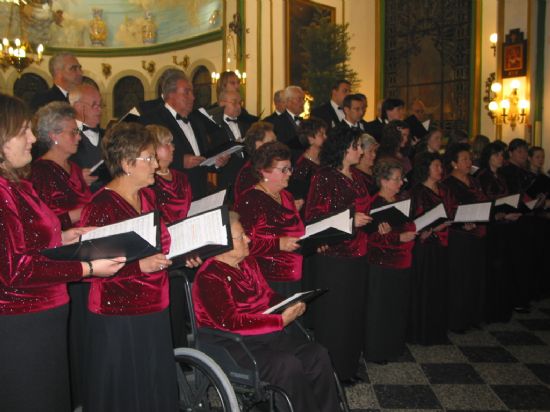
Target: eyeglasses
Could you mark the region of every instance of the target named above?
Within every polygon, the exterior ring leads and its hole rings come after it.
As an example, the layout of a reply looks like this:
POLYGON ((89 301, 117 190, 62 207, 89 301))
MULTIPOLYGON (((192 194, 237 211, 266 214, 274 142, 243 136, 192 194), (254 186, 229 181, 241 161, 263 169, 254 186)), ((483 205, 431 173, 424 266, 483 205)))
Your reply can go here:
POLYGON ((66 133, 74 137, 74 136, 78 136, 80 134, 80 130, 79 128, 75 128, 73 129, 67 130, 63 130, 59 133, 66 133))
POLYGON ((396 182, 400 181, 404 181, 406 180, 402 177, 394 177, 392 178, 387 179, 389 180, 396 181, 396 182))
POLYGON ((156 156, 150 156, 146 157, 136 157, 135 160, 140 160, 145 161, 149 163, 154 162, 152 161, 157 162, 157 160, 156 156))
POLYGON ((290 166, 286 166, 282 167, 274 167, 272 168, 280 170, 283 174, 292 174, 294 170, 294 167, 290 166))

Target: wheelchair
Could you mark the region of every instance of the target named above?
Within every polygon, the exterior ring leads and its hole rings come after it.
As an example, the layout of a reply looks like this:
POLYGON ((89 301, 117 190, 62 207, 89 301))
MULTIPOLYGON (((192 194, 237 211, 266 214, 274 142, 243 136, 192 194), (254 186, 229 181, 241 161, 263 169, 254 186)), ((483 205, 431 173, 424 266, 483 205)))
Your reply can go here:
MULTIPOLYGON (((184 280, 184 285, 187 309, 189 314, 190 332, 187 337, 189 347, 201 352, 214 360, 224 372, 233 388, 238 400, 238 409, 229 409, 233 411, 254 411, 256 407, 267 408, 271 412, 276 411, 276 402, 286 406, 287 411, 294 411, 291 401, 284 390, 261 380, 257 362, 240 335, 224 331, 204 327, 198 328, 196 322, 191 291, 191 284, 185 273, 180 273, 184 280), (252 368, 248 369, 239 365, 228 350, 215 340, 225 340, 230 341, 238 345, 246 356, 252 368)), ((349 407, 345 393, 334 371, 335 383, 340 401, 340 411, 349 412, 349 407)), ((307 340, 312 341, 311 337, 302 325, 295 321, 294 323, 299 332, 304 335, 307 340)), ((181 390, 185 390, 184 386, 180 385, 181 390)), ((180 348, 175 351, 179 351, 186 348, 180 348)), ((209 409, 213 410, 224 410, 222 409, 209 409)))

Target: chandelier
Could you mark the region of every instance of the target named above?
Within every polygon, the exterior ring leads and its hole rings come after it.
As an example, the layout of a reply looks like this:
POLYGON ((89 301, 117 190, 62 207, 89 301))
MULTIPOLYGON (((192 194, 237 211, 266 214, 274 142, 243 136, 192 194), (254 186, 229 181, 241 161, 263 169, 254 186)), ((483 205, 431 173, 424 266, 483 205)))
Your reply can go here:
MULTIPOLYGON (((21 35, 11 40, 5 36, 0 44, 0 65, 4 71, 9 67, 13 67, 19 74, 33 63, 39 64, 42 60, 44 48, 43 44, 37 44, 36 49, 21 35)), ((8 36, 11 31, 13 23, 13 18, 16 11, 21 18, 22 6, 27 3, 22 0, 0 0, 0 2, 7 3, 11 3, 10 15, 8 25, 8 36)))

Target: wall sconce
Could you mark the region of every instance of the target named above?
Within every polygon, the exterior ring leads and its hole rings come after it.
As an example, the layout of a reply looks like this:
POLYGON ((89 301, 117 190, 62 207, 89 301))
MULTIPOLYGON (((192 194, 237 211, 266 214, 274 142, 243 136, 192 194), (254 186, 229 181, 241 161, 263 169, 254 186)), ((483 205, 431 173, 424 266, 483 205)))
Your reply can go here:
POLYGON ((503 86, 497 82, 492 83, 490 88, 494 98, 488 105, 489 115, 496 125, 509 124, 513 131, 519 122, 521 124, 526 122, 529 105, 529 101, 524 99, 519 99, 518 91, 521 85, 520 81, 515 79, 510 82, 510 92, 508 96, 502 96, 499 101, 498 97, 503 90, 503 86))
POLYGON ((215 85, 216 85, 220 77, 220 73, 213 71, 211 74, 212 84, 215 85))
POLYGON ((498 34, 496 33, 492 33, 489 38, 491 45, 492 46, 490 46, 493 51, 493 55, 496 56, 496 52, 498 39, 498 34))
POLYGON ((150 74, 148 75, 152 76, 154 73, 156 69, 156 63, 153 61, 149 61, 147 64, 145 60, 143 60, 142 63, 142 68, 150 74))
POLYGON ((189 66, 190 62, 190 59, 188 55, 185 55, 179 63, 177 60, 177 56, 173 56, 173 64, 181 67, 186 71, 189 66))
POLYGON ((242 72, 242 74, 238 69, 234 71, 236 72, 235 73, 239 79, 241 84, 243 85, 247 85, 246 84, 247 75, 246 72, 242 72))

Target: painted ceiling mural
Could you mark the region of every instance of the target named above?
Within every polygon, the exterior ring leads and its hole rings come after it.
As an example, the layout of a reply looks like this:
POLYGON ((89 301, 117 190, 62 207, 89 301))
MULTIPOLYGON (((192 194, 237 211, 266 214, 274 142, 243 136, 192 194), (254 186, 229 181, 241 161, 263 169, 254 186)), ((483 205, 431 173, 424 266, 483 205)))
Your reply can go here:
POLYGON ((219 29, 222 23, 222 0, 35 0, 28 0, 26 5, 20 7, 11 3, 0 3, 0 36, 12 38, 21 33, 28 38, 31 43, 41 43, 56 47, 79 48, 101 47, 106 48, 118 48, 147 46, 153 44, 175 42, 219 29))

